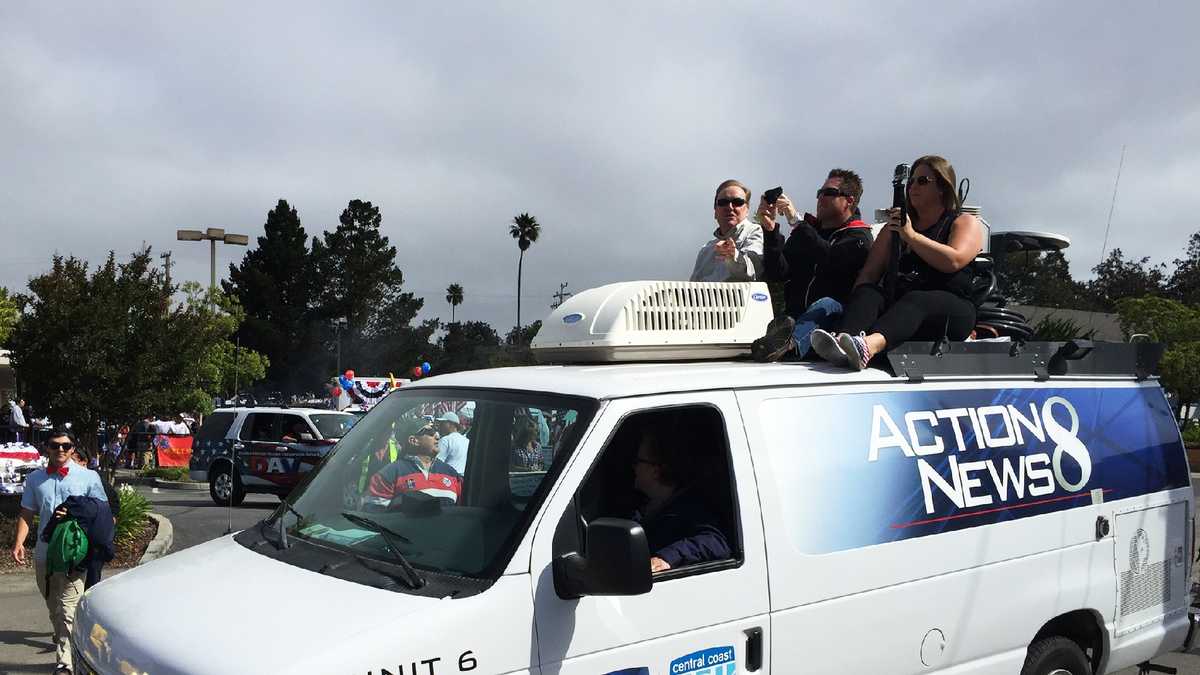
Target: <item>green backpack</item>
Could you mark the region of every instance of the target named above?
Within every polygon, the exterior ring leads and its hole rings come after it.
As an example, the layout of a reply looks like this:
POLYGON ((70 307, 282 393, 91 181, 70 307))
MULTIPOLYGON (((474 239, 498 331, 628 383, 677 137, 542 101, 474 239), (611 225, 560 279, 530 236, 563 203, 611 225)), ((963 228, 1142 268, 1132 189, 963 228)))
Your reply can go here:
POLYGON ((86 534, 77 521, 72 519, 60 522, 56 527, 48 544, 47 557, 47 575, 61 572, 69 573, 82 562, 88 552, 88 540, 86 534))

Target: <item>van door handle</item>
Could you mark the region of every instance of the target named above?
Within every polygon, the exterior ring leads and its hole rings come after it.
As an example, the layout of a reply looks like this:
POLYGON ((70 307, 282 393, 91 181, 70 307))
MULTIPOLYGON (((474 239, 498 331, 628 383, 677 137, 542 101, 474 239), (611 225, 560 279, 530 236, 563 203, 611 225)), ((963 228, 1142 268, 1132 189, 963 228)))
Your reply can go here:
POLYGON ((762 635, 763 631, 760 627, 755 627, 744 631, 746 636, 745 663, 745 668, 747 672, 753 672, 757 671, 762 667, 763 651, 762 635))
POLYGON ((245 444, 238 442, 240 443, 235 443, 232 445, 232 449, 237 450, 241 450, 245 448, 245 444))

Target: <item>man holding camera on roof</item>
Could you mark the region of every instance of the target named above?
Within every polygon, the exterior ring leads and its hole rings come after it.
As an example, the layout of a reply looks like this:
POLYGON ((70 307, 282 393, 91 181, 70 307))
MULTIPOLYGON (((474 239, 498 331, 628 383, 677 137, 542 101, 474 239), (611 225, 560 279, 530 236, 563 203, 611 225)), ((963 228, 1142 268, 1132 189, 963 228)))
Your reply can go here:
POLYGON ((807 213, 801 218, 789 198, 781 193, 772 201, 767 194, 759 201, 758 214, 764 235, 764 263, 766 280, 785 282, 785 313, 771 322, 765 335, 752 344, 752 357, 762 362, 805 357, 811 349, 810 336, 815 328, 830 329, 840 318, 856 278, 874 241, 870 226, 859 219, 858 210, 862 194, 862 181, 855 172, 843 169, 833 169, 817 192, 816 216, 807 213), (775 220, 777 215, 785 216, 792 229, 786 240, 775 220))

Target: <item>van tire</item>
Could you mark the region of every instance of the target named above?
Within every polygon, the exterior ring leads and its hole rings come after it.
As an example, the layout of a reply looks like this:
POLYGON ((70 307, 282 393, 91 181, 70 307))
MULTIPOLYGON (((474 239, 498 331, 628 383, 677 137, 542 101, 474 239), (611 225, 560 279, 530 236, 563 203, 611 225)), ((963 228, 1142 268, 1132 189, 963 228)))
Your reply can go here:
POLYGON ((245 497, 245 491, 239 477, 231 475, 229 466, 223 464, 209 472, 209 481, 210 497, 217 506, 240 506, 245 497))
POLYGON ((1074 641, 1063 637, 1050 637, 1039 640, 1031 645, 1020 675, 1092 675, 1091 665, 1083 651, 1074 641))

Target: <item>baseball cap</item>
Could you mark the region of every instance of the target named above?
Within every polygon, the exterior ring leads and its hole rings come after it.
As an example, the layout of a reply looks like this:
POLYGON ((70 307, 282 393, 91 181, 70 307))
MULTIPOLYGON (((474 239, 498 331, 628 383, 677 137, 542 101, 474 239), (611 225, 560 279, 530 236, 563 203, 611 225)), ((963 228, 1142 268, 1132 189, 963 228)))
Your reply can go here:
POLYGON ((414 419, 404 420, 397 427, 397 440, 403 443, 411 436, 417 435, 421 430, 432 426, 431 422, 423 417, 419 417, 414 419))
POLYGON ((447 411, 438 416, 435 421, 440 422, 450 422, 456 424, 460 424, 460 419, 456 413, 449 411, 447 411))

